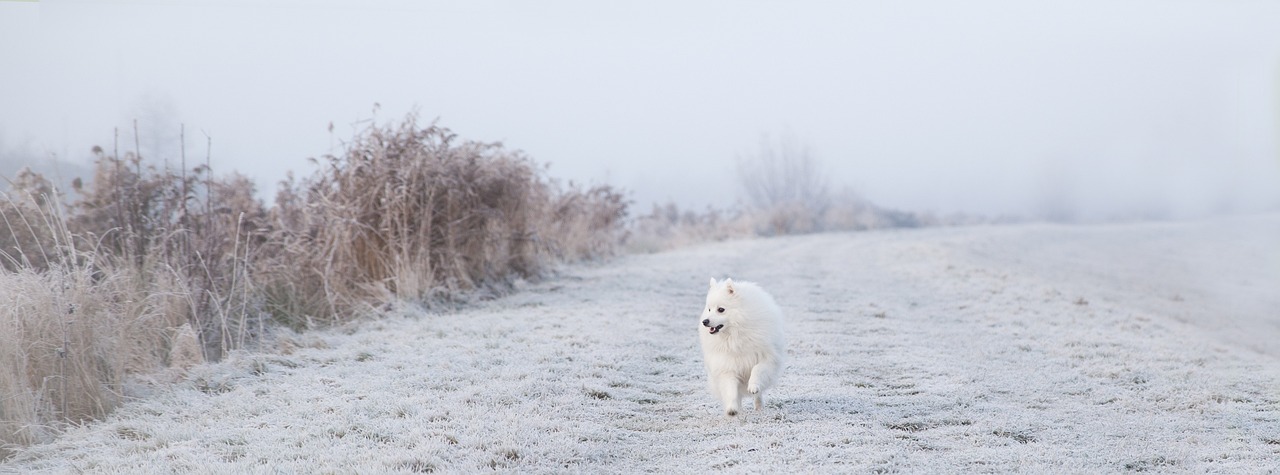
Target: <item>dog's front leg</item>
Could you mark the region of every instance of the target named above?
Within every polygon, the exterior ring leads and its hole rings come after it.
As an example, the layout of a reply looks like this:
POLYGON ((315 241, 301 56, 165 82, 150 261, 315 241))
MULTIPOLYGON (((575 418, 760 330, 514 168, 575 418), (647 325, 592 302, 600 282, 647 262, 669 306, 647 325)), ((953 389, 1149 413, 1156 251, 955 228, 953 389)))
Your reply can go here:
POLYGON ((754 396, 755 407, 758 411, 763 408, 763 403, 761 394, 764 389, 772 386, 778 372, 778 364, 774 361, 770 360, 754 365, 751 369, 747 387, 748 392, 754 396))
POLYGON ((724 408, 725 414, 729 416, 736 416, 740 411, 740 406, 741 396, 739 393, 740 381, 734 375, 727 373, 723 373, 718 376, 717 383, 724 408))

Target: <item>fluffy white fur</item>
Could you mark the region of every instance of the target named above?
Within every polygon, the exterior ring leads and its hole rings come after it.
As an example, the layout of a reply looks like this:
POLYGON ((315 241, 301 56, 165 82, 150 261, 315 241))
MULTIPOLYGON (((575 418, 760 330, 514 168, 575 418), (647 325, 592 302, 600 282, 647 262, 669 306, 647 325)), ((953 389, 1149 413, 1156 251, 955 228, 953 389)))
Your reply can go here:
POLYGON ((763 392, 774 385, 782 372, 785 347, 782 312, 771 296, 756 284, 749 282, 734 282, 731 278, 718 282, 712 277, 706 300, 706 305, 699 320, 698 329, 711 392, 723 405, 725 415, 734 416, 741 411, 741 399, 749 394, 754 397, 755 409, 763 409, 763 392))

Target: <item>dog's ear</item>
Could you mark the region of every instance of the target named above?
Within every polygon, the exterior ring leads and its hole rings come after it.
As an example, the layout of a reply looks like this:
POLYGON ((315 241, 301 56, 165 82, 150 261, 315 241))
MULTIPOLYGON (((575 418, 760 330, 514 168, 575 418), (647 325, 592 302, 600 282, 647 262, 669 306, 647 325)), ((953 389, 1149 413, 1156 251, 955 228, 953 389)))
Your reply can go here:
POLYGON ((713 288, 715 287, 717 283, 715 278, 710 278, 709 288, 713 288))
POLYGON ((726 278, 725 283, 725 287, 730 295, 734 295, 735 293, 733 282, 731 278, 726 278))

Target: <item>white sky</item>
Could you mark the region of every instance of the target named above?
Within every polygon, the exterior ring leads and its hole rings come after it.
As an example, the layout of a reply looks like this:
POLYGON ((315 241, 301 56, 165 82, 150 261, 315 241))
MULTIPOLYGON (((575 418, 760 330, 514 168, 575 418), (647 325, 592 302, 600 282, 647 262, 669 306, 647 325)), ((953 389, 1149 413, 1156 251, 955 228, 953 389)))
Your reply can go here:
POLYGON ((131 135, 130 120, 140 119, 144 155, 176 160, 178 123, 188 126, 188 156, 205 156, 203 132, 212 137, 214 168, 249 173, 268 197, 287 170, 310 172, 305 158, 326 153, 379 103, 378 121, 397 120, 416 107, 426 123, 435 118, 467 139, 502 142, 551 165, 551 175, 587 183, 608 182, 631 190, 640 207, 669 199, 694 208, 738 199, 734 157, 755 150, 762 134, 792 134, 824 161, 835 188, 847 186, 881 205, 912 210, 1020 215, 1065 207, 1084 217, 1280 210, 1280 1, 975 1, 707 2, 378 2, 292 1, 0 2, 0 173, 52 154, 72 162, 86 161, 93 143, 110 147, 113 126, 131 135))

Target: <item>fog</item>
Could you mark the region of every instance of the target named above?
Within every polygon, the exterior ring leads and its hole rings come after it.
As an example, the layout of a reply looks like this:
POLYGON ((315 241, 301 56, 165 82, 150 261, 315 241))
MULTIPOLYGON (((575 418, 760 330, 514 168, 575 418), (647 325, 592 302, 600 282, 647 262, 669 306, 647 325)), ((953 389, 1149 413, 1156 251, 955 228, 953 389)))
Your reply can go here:
POLYGON ((1207 1, 913 2, 280 2, 0 2, 0 175, 33 164, 63 175, 82 173, 94 144, 112 148, 117 127, 121 151, 134 149, 133 121, 137 119, 138 147, 152 161, 179 159, 178 127, 185 123, 188 160, 210 156, 215 171, 237 170, 255 178, 265 198, 287 171, 310 172, 307 158, 331 152, 369 121, 396 121, 413 110, 471 140, 499 141, 551 166, 550 175, 582 183, 610 183, 630 190, 638 206, 671 200, 687 207, 728 206, 741 200, 735 157, 756 151, 763 136, 792 137, 822 160, 833 188, 850 190, 878 204, 905 210, 1090 220, 1192 217, 1280 210, 1280 2, 1207 1))

